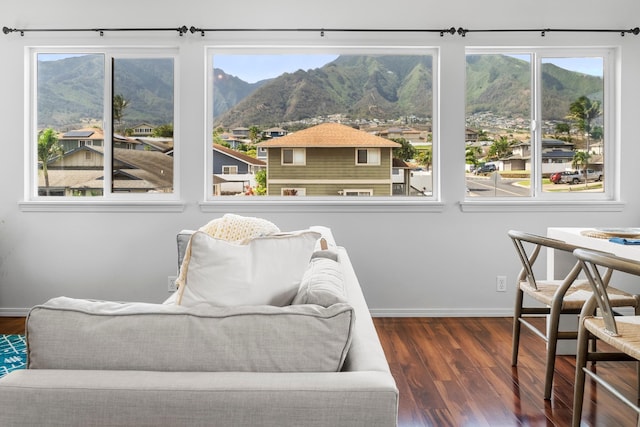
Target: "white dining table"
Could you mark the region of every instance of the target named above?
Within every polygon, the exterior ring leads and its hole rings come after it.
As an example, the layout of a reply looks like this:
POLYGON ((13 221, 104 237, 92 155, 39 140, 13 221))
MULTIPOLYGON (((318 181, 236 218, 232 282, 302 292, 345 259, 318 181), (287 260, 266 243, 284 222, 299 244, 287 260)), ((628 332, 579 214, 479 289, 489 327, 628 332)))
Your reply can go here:
MULTIPOLYGON (((548 227, 547 232, 547 237, 558 239, 577 246, 602 251, 633 260, 640 261, 640 245, 628 245, 610 242, 609 238, 599 237, 593 237, 589 235, 602 235, 598 228, 576 227, 548 227)), ((547 256, 547 277, 557 279, 564 277, 575 264, 576 260, 572 255, 562 252, 555 252, 551 250, 547 256)), ((619 282, 617 276, 615 286, 633 293, 640 293, 640 283, 629 277, 621 277, 619 282)), ((572 340, 558 342, 558 354, 576 354, 576 343, 572 340)), ((568 330, 577 328, 577 316, 562 316, 560 323, 561 329, 568 330)))

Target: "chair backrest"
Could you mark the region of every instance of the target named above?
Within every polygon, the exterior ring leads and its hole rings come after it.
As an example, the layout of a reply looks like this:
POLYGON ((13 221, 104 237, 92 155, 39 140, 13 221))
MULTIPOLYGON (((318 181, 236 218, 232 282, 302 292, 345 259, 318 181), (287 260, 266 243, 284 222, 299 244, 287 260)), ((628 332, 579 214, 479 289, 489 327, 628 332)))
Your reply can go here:
MULTIPOLYGON (((571 253, 579 247, 574 245, 569 244, 561 240, 546 237, 526 232, 515 230, 509 230, 507 235, 512 239, 522 265, 522 269, 517 280, 521 281, 526 279, 531 287, 537 289, 536 281, 533 266, 542 248, 553 249, 571 253), (534 247, 528 251, 525 245, 527 243, 534 247)), ((578 276, 582 266, 577 262, 565 280, 568 287, 578 276)))
POLYGON ((610 300, 606 290, 608 285, 608 278, 614 270, 637 276, 640 276, 640 262, 624 258, 608 253, 580 248, 574 251, 574 254, 581 264, 587 278, 592 287, 596 301, 605 325, 607 332, 613 335, 618 334, 613 311, 611 307, 610 300), (603 267, 608 271, 603 275, 601 270, 603 267))

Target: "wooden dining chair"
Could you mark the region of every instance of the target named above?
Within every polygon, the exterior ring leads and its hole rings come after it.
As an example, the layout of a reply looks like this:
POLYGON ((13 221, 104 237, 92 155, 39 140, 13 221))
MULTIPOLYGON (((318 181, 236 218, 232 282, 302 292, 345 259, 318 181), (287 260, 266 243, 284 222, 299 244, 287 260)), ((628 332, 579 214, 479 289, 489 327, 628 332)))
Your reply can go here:
MULTIPOLYGON (((587 279, 581 279, 582 264, 576 259, 572 269, 564 278, 539 280, 534 271, 534 266, 543 248, 550 257, 549 249, 566 253, 573 259, 573 250, 580 248, 563 241, 512 229, 507 233, 513 242, 522 265, 517 281, 513 328, 512 357, 512 366, 517 366, 520 340, 521 325, 523 325, 546 342, 544 393, 544 399, 549 400, 551 396, 558 340, 577 340, 577 330, 559 330, 560 316, 569 314, 578 316, 584 304, 593 295, 587 279), (547 317, 545 329, 528 320, 532 317, 547 317)), ((629 306, 638 311, 640 298, 609 286, 610 300, 615 307, 629 306)), ((610 274, 602 279, 608 282, 610 274)))
MULTIPOLYGON (((573 252, 581 264, 593 292, 593 297, 584 306, 579 320, 572 426, 578 427, 581 421, 586 374, 639 414, 640 410, 638 403, 638 389, 634 401, 623 394, 594 370, 586 368, 587 361, 640 361, 640 319, 637 309, 634 316, 615 316, 612 299, 606 278, 613 270, 640 277, 640 262, 623 258, 610 254, 583 249, 578 249, 573 252), (608 348, 604 351, 599 351, 594 347, 588 345, 588 341, 594 338, 601 340, 614 349, 608 348)), ((640 418, 637 425, 640 426, 640 418)))

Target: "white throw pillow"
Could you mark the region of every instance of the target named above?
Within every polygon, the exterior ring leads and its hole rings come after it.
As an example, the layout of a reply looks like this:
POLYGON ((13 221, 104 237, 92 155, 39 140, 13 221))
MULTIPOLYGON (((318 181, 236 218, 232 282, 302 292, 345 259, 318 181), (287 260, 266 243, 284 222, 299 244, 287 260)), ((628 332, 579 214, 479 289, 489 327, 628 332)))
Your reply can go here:
POLYGON ((320 234, 314 231, 303 230, 298 232, 281 233, 255 238, 244 244, 217 239, 201 231, 194 232, 189 242, 191 255, 189 260, 183 263, 185 282, 180 288, 176 303, 185 306, 193 306, 204 303, 220 306, 253 305, 269 305, 282 306, 290 304, 296 294, 320 234))

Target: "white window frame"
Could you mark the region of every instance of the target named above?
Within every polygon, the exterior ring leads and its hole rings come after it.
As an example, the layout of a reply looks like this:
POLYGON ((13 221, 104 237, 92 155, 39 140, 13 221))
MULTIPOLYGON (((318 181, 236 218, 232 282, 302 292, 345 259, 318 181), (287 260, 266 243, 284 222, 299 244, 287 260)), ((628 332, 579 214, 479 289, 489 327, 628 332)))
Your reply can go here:
POLYGON ((281 166, 306 166, 306 148, 295 148, 285 147, 281 149, 281 166), (285 152, 289 151, 293 152, 292 153, 292 162, 285 162, 285 152))
POLYGON ((26 106, 25 111, 25 167, 24 200, 19 207, 24 211, 159 211, 175 212, 183 210, 183 205, 180 201, 180 119, 179 115, 180 89, 180 60, 178 48, 168 47, 76 46, 25 46, 25 68, 29 71, 25 75, 26 106), (94 197, 42 196, 38 195, 37 142, 38 135, 37 120, 37 62, 38 54, 104 54, 104 111, 103 116, 104 146, 104 176, 103 195, 94 197), (110 172, 112 161, 111 149, 113 144, 112 114, 111 110, 112 72, 112 59, 156 59, 171 58, 174 64, 174 118, 173 193, 122 193, 111 190, 112 176, 110 172))
POLYGON ((619 90, 617 67, 619 49, 612 47, 549 47, 539 48, 505 47, 490 48, 484 47, 467 47, 464 55, 483 54, 531 54, 531 86, 532 90, 531 127, 532 155, 535 159, 531 166, 531 182, 533 186, 530 196, 503 198, 471 198, 466 196, 460 204, 462 211, 479 212, 495 211, 500 212, 507 210, 516 211, 547 211, 551 209, 572 210, 601 210, 608 205, 607 210, 618 210, 616 195, 619 187, 620 175, 616 167, 620 144, 618 128, 619 119, 616 108, 619 90), (579 57, 603 57, 604 122, 604 170, 607 177, 604 181, 603 191, 598 193, 584 192, 543 192, 541 186, 542 157, 537 153, 541 153, 542 139, 542 104, 541 64, 542 59, 557 57, 579 57))
POLYGON ((380 148, 355 148, 355 162, 356 166, 379 166, 381 163, 381 152, 380 148), (359 151, 366 151, 367 155, 366 162, 359 162, 359 151), (370 161, 373 156, 375 158, 370 161))
POLYGON ((314 44, 304 37, 298 45, 289 38, 284 44, 281 39, 269 41, 265 36, 265 45, 247 44, 245 39, 236 38, 232 35, 227 36, 221 44, 212 44, 206 47, 206 60, 204 65, 207 78, 205 118, 207 122, 203 145, 205 158, 204 189, 203 201, 200 205, 202 212, 223 212, 235 208, 246 208, 252 205, 262 212, 266 209, 281 209, 284 204, 289 212, 295 207, 300 207, 301 211, 313 210, 320 211, 326 209, 353 212, 363 210, 370 212, 377 209, 381 212, 394 211, 399 208, 404 211, 431 212, 442 212, 445 206, 440 195, 439 159, 440 149, 439 145, 440 123, 439 115, 440 71, 440 48, 434 45, 426 46, 420 34, 405 34, 400 42, 381 44, 379 38, 371 38, 367 45, 367 38, 358 37, 354 39, 333 40, 333 45, 314 44), (213 154, 209 147, 211 142, 208 136, 213 134, 213 115, 209 109, 213 104, 213 87, 215 80, 213 73, 213 57, 217 54, 256 54, 259 53, 271 54, 284 53, 310 53, 368 55, 366 54, 430 55, 432 59, 432 123, 433 145, 432 181, 433 193, 428 197, 400 196, 372 196, 367 202, 347 200, 343 197, 332 196, 296 198, 293 206, 290 199, 277 196, 270 196, 235 198, 214 196, 208 189, 212 188, 212 174, 205 171, 212 171, 213 154))

